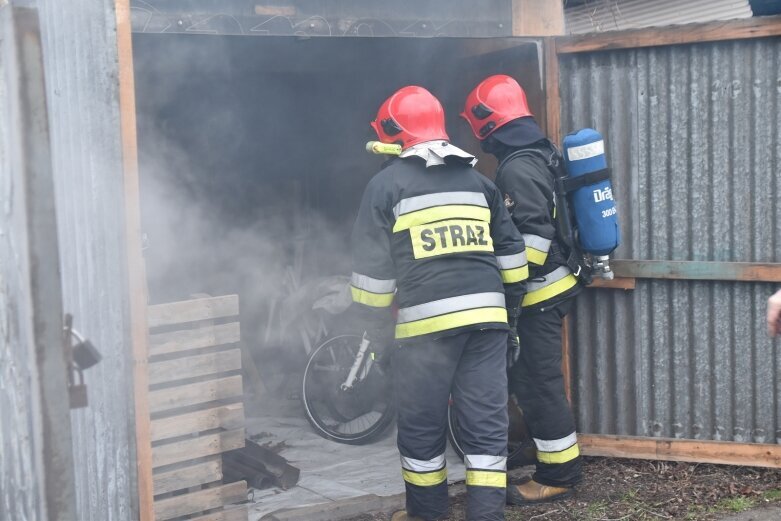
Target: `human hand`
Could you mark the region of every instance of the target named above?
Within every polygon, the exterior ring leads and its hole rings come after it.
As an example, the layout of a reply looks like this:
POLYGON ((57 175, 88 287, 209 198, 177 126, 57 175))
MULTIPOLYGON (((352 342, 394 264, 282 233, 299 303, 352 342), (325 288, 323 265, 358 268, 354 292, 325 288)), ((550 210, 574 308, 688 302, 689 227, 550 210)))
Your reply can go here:
POLYGON ((767 319, 768 331, 771 337, 781 334, 781 289, 769 298, 768 303, 767 319))

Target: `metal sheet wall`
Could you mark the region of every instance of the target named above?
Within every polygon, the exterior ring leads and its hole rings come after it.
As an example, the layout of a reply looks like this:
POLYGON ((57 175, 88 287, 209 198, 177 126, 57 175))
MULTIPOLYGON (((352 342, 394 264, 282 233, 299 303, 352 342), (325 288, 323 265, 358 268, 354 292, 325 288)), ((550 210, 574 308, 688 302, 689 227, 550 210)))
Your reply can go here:
POLYGON ((594 0, 565 10, 566 26, 567 33, 577 33, 598 32, 655 26, 747 18, 752 16, 752 10, 748 0, 688 0, 684 2, 677 0, 655 0, 651 2, 644 0, 594 0))
MULTIPOLYGON (((781 262, 781 184, 779 180, 781 157, 781 39, 763 39, 561 56, 562 129, 566 131, 589 125, 605 133, 624 239, 615 258, 702 261, 781 262)), ((765 332, 764 312, 774 285, 742 282, 638 281, 636 291, 589 290, 579 298, 572 336, 575 381, 574 395, 580 432, 777 443, 781 441, 781 354, 765 332)))
POLYGON ((91 340, 103 356, 102 362, 85 372, 90 407, 72 411, 78 516, 79 521, 122 521, 136 518, 135 467, 131 348, 130 349, 123 204, 123 178, 118 97, 118 62, 114 2, 37 0, 41 18, 59 230, 64 310, 74 315, 74 328, 91 340))
POLYGON ((7 30, 10 26, 11 7, 0 8, 0 42, 0 419, 0 512, 12 519, 27 521, 42 519, 43 493, 38 479, 40 464, 40 427, 36 418, 35 371, 30 324, 32 319, 29 286, 29 271, 27 265, 27 236, 25 210, 17 176, 11 174, 12 131, 20 132, 19 123, 12 115, 10 79, 17 74, 9 69, 13 43, 7 30))

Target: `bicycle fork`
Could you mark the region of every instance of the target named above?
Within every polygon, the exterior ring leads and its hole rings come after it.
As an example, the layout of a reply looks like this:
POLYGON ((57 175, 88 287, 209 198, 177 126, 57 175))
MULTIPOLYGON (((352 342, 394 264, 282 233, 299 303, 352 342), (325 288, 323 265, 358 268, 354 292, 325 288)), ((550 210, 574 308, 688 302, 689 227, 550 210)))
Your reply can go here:
POLYGON ((360 370, 370 343, 366 332, 364 332, 360 346, 350 370, 350 371, 345 381, 340 386, 342 391, 346 391, 350 390, 355 382, 357 375, 360 370))

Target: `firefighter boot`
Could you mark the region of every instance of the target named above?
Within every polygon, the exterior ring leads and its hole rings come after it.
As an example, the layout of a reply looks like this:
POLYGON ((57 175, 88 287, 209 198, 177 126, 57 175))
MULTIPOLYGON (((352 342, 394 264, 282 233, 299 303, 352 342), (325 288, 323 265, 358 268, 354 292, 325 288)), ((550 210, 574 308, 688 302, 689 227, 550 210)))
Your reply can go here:
POLYGON ((526 505, 554 501, 567 498, 573 495, 574 488, 549 486, 541 484, 531 479, 529 479, 521 484, 508 487, 507 492, 507 503, 513 505, 526 505))
POLYGON ((394 513, 391 518, 391 521, 424 521, 423 518, 418 517, 409 515, 406 510, 402 510, 394 513))

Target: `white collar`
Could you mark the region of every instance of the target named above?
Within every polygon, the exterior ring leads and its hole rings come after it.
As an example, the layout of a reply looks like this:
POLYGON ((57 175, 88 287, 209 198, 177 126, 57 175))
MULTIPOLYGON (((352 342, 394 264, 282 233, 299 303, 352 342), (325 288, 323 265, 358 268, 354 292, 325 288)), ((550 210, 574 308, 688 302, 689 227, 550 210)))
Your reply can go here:
POLYGON ((426 167, 435 166, 445 164, 445 158, 452 156, 466 160, 473 168, 478 160, 472 155, 444 140, 435 140, 417 144, 403 151, 398 157, 404 158, 415 156, 419 157, 426 161, 426 167))

